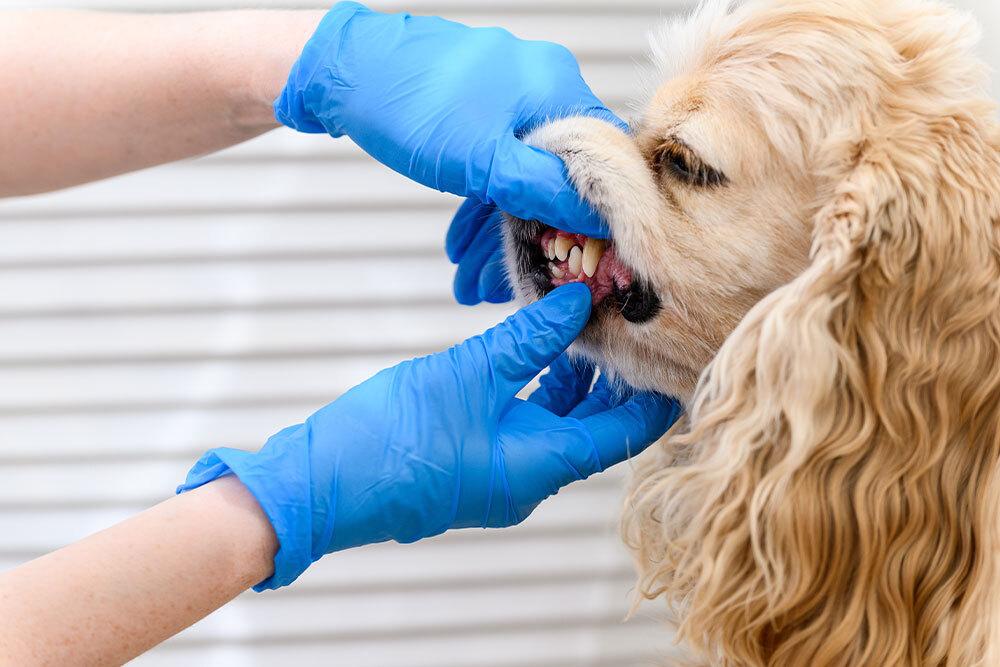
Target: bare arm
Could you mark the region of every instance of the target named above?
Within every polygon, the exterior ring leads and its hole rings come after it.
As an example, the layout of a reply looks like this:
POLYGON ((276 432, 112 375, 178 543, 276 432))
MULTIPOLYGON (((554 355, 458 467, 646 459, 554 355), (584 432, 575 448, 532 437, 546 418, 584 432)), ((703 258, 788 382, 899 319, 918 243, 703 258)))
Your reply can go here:
POLYGON ((197 621, 272 574, 278 542, 270 523, 254 498, 235 477, 229 476, 178 496, 116 526, 0 575, 0 665, 83 665, 124 663, 197 621))
POLYGON ((323 15, 321 11, 232 11, 167 15, 121 14, 67 11, 0 12, 0 197, 48 191, 222 149, 277 127, 270 104, 280 92, 291 67, 323 15))

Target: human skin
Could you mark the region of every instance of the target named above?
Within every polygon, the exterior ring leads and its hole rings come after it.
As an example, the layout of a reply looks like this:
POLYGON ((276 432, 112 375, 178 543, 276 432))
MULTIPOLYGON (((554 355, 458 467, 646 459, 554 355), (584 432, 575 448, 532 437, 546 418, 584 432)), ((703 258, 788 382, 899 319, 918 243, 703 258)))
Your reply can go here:
POLYGON ((272 574, 278 542, 270 523, 253 496, 235 477, 229 476, 170 499, 119 524, 0 575, 0 665, 92 665, 123 664, 204 617, 272 574))
POLYGON ((220 150, 278 127, 271 105, 284 86, 289 70, 324 14, 320 11, 227 11, 183 14, 118 14, 76 11, 11 11, 0 13, 0 70, 3 74, 4 93, 0 98, 0 147, 0 197, 40 193, 220 150))
MULTIPOLYGON (((324 13, 312 11, 244 11, 167 15, 131 15, 65 11, 0 12, 0 65, 7 94, 0 96, 0 147, 0 197, 45 192, 219 150, 278 127, 271 106, 283 86, 290 68, 324 13)), ((254 498, 235 477, 227 477, 167 501, 120 524, 0 575, 0 665, 82 665, 123 663, 182 630, 272 574, 278 543, 272 527, 254 498)))

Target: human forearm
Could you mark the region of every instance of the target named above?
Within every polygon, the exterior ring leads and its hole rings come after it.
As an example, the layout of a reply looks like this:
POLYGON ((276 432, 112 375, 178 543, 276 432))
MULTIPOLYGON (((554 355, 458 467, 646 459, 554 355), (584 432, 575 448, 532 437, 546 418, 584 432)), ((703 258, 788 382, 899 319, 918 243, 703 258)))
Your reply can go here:
POLYGON ((278 127, 270 105, 281 91, 292 65, 324 13, 312 11, 231 11, 188 14, 152 15, 64 11, 0 12, 0 68, 6 82, 0 98, 0 196, 22 195, 60 188, 218 150, 278 127))
POLYGON ((189 626, 271 574, 278 543, 267 517, 239 481, 230 476, 169 500, 133 518, 72 545, 0 575, 0 665, 52 664, 59 665, 121 664, 189 626))

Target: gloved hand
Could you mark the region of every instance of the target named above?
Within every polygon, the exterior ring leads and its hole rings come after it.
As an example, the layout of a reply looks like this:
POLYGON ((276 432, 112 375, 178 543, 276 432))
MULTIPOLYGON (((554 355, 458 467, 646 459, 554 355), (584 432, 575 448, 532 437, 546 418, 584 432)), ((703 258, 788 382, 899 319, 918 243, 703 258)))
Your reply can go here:
POLYGON ((506 274, 501 233, 502 223, 501 213, 494 207, 485 205, 473 198, 465 200, 457 212, 448 231, 445 247, 449 258, 457 267, 453 285, 456 300, 463 305, 475 305, 483 301, 490 303, 504 303, 511 300, 514 296, 506 274))
MULTIPOLYGON (((568 184, 563 162, 550 153, 524 145, 519 139, 530 129, 546 120, 569 115, 594 115, 625 126, 596 98, 581 76, 577 62, 568 49, 550 42, 524 41, 499 28, 472 28, 438 18, 373 12, 356 2, 340 2, 326 15, 293 68, 284 90, 274 104, 279 122, 304 132, 326 132, 336 137, 346 134, 374 158, 416 181, 439 190, 465 196, 493 212, 496 206, 514 215, 594 237, 607 237, 607 230, 597 214, 568 184)), ((479 216, 457 218, 452 236, 466 240, 451 247, 467 246, 477 234, 479 216)), ((459 291, 460 301, 471 301, 470 296, 459 291)))
POLYGON ((273 576, 256 587, 260 590, 288 585, 324 553, 387 540, 411 542, 455 528, 508 526, 521 522, 540 502, 570 482, 587 477, 639 452, 662 435, 679 414, 677 403, 653 394, 639 394, 621 404, 603 382, 587 397, 593 369, 575 367, 561 354, 580 333, 590 314, 590 292, 585 285, 571 284, 511 316, 506 322, 449 350, 384 370, 308 418, 305 423, 287 428, 272 437, 258 453, 222 448, 208 451, 193 468, 179 492, 200 486, 225 474, 235 473, 260 503, 274 527, 280 543, 273 576), (552 364, 552 369, 528 402, 514 397, 541 369, 552 364))

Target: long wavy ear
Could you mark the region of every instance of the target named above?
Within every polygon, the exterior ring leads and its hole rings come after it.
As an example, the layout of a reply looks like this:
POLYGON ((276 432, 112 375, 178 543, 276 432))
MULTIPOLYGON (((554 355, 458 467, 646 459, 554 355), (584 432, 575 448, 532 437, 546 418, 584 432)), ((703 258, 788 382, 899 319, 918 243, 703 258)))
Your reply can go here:
POLYGON ((689 431, 668 440, 658 456, 639 470, 622 527, 640 565, 640 593, 649 598, 665 595, 680 618, 679 636, 720 665, 906 665, 1000 664, 995 653, 1000 636, 1000 525, 1000 237, 997 222, 1000 169, 996 150, 977 135, 977 124, 959 116, 949 126, 859 145, 850 171, 816 221, 812 264, 799 278, 762 300, 735 330, 703 376, 690 411, 689 431))

